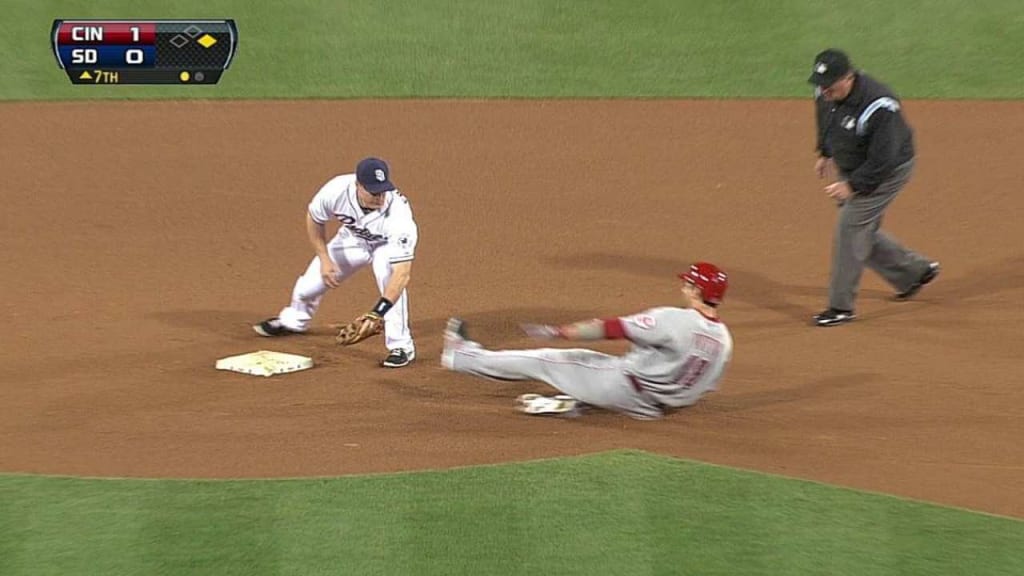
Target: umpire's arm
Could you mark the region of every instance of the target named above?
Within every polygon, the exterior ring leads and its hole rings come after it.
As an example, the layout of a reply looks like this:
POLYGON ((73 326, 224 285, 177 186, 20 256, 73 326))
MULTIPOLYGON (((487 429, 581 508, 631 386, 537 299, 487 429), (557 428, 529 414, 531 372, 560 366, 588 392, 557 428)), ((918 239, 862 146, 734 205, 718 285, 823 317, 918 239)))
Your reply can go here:
POLYGON ((831 118, 831 103, 827 101, 821 96, 820 89, 816 87, 814 105, 815 103, 816 131, 816 151, 820 157, 831 157, 832 155, 826 140, 826 134, 831 118))

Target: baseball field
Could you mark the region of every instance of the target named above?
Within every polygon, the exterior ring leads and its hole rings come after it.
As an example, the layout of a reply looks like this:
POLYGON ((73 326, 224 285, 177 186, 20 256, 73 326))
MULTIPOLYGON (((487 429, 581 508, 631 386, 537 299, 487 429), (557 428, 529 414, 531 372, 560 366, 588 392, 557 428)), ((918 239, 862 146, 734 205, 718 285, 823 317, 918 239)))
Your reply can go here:
MULTIPOLYGON (((4 316, 0 353, 0 574, 623 574, 1024 575, 1024 391, 1020 325, 1024 320, 1024 207, 1016 168, 1024 138, 1024 7, 1014 0, 700 2, 695 0, 572 2, 554 0, 339 2, 149 1, 2 1, 0 79, 0 303, 4 316), (516 394, 550 391, 538 383, 495 383, 446 372, 437 362, 445 318, 462 315, 478 340, 497 347, 531 347, 516 325, 525 321, 562 322, 678 303, 677 271, 693 259, 713 260, 731 274, 723 316, 735 338, 735 356, 717 394, 660 422, 640 422, 602 411, 573 419, 528 418, 511 410, 516 394), (835 211, 813 173, 814 123, 807 76, 815 53, 831 45, 847 49, 855 63, 900 93, 919 148, 916 175, 886 217, 887 230, 943 264, 943 275, 911 302, 897 303, 879 277, 866 273, 855 323, 827 330, 809 326, 825 303, 835 211), (380 339, 339 349, 328 323, 349 320, 374 305, 378 293, 368 270, 327 296, 309 336, 259 340, 249 325, 278 312, 312 255, 302 226, 306 204, 321 184, 369 154, 389 159, 394 181, 410 199, 421 232, 409 295, 418 360, 406 369, 383 370, 380 339), (72 86, 54 61, 48 35, 55 18, 234 18, 240 31, 238 55, 218 86, 72 86), (215 359, 266 348, 314 357, 314 369, 267 379, 214 370, 215 359)), ((593 346, 617 354, 620 343, 593 346)))

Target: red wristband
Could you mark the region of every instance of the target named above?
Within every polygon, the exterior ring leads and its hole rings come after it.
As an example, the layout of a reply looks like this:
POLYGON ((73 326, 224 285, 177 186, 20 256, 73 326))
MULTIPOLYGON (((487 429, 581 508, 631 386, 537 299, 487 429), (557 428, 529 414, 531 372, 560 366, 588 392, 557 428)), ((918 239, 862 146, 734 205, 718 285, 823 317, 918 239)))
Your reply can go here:
POLYGON ((620 318, 603 319, 605 335, 605 339, 621 339, 626 337, 625 328, 620 318))

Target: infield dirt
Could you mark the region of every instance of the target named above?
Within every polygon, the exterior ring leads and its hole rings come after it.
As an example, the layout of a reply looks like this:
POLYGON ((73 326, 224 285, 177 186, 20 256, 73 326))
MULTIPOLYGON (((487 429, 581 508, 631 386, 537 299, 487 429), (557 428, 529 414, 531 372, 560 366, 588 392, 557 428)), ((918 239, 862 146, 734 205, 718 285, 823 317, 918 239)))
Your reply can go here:
MULTIPOLYGON (((351 474, 490 463, 629 447, 1024 517, 1024 393, 1020 382, 1024 238, 1018 170, 1024 105, 1007 102, 906 102, 920 152, 915 177, 890 211, 884 226, 908 245, 942 262, 944 273, 912 302, 896 303, 876 275, 866 274, 855 324, 825 330, 809 326, 810 316, 824 306, 834 211, 813 174, 812 109, 805 101, 437 101, 13 103, 0 105, 3 207, 0 216, 3 334, 0 404, 0 471, 89 475, 167 477, 264 477, 351 474), (516 394, 547 389, 538 383, 494 383, 445 372, 437 362, 445 318, 462 314, 477 340, 498 347, 531 346, 515 329, 519 321, 560 321, 628 313, 678 302, 676 273, 692 259, 711 259, 732 274, 723 314, 735 337, 735 357, 718 394, 661 422, 638 422, 606 412, 572 420, 528 418, 511 411, 516 394), (320 185, 368 154, 389 159, 395 181, 410 198, 421 230, 410 295, 419 360, 404 370, 377 368, 385 350, 379 339, 346 350, 334 346, 328 323, 348 320, 372 306, 377 297, 369 269, 327 296, 311 336, 260 340, 248 326, 279 311, 312 254, 302 231, 305 206, 320 185), (314 356, 314 370, 266 379, 213 370, 216 358, 265 348, 314 356)), ((621 352, 621 344, 601 343, 598 349, 621 352)))

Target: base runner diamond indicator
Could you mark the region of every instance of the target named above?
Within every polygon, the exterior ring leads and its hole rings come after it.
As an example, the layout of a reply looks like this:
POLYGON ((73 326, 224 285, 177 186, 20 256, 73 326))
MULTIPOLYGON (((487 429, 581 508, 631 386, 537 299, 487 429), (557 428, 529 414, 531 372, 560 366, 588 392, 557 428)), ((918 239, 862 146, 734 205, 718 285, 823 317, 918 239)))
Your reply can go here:
POLYGON ((208 49, 218 42, 212 35, 205 34, 197 40, 200 45, 208 49))
POLYGON ((179 34, 171 38, 169 42, 175 47, 180 49, 188 43, 188 39, 186 37, 179 34))

